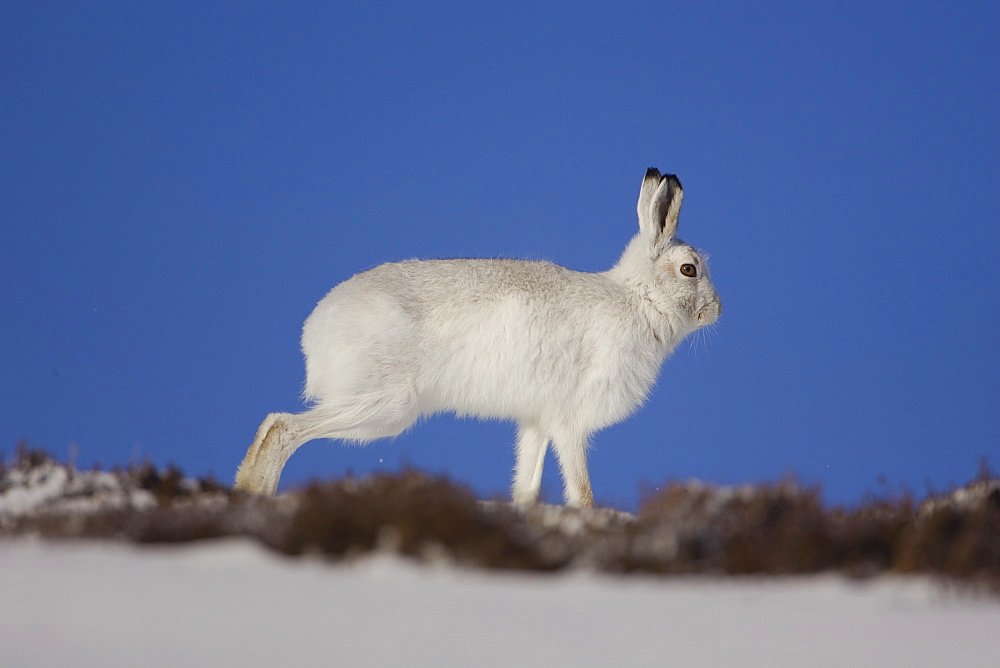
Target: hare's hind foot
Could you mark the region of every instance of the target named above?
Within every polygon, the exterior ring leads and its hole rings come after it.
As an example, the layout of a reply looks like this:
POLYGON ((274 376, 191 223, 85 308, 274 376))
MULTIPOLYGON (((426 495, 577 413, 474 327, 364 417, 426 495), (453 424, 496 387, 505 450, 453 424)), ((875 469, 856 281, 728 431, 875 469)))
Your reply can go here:
POLYGON ((247 491, 258 494, 273 495, 276 491, 281 469, 288 457, 282 457, 288 430, 288 426, 284 418, 292 416, 278 413, 268 415, 258 429, 255 439, 238 469, 236 475, 234 489, 247 491))

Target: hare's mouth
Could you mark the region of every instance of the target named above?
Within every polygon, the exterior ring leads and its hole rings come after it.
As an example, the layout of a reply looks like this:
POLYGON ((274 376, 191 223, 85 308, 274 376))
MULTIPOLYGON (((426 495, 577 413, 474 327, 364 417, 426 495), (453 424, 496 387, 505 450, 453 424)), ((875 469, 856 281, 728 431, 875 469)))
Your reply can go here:
POLYGON ((706 306, 699 310, 697 314, 697 321, 700 326, 704 326, 709 325, 716 321, 721 315, 721 301, 717 301, 714 303, 706 306))

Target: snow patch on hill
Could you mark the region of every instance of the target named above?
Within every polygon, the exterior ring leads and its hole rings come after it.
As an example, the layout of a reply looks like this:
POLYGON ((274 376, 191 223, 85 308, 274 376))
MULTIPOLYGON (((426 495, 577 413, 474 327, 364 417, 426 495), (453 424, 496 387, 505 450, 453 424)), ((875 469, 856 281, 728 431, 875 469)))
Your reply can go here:
POLYGON ((412 665, 634 666, 695 665, 842 666, 931 665, 993 666, 1000 649, 1000 605, 994 600, 950 593, 922 578, 883 577, 861 583, 838 576, 767 578, 628 578, 579 572, 562 575, 515 574, 422 565, 385 555, 333 567, 319 560, 283 558, 243 538, 167 547, 139 548, 118 543, 57 543, 21 539, 0 541, 0 621, 5 665, 140 665, 144 666, 295 665, 412 665))

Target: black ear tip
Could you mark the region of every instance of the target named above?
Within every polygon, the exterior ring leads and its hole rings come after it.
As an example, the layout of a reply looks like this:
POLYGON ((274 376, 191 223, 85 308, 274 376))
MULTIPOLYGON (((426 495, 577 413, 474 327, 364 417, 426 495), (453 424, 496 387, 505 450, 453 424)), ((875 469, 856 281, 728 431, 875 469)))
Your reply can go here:
POLYGON ((658 169, 654 167, 649 167, 644 178, 647 179, 653 178, 660 179, 660 173, 658 169))
POLYGON ((663 176, 663 180, 667 180, 671 181, 674 188, 682 188, 681 182, 678 177, 674 174, 668 174, 663 176))

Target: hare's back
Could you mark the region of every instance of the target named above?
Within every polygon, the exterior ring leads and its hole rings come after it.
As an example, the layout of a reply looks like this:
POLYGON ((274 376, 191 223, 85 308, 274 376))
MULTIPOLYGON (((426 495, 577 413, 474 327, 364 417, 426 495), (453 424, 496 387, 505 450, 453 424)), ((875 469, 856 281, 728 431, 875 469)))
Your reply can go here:
POLYGON ((494 319, 506 311, 521 310, 528 301, 538 304, 555 291, 560 280, 559 273, 569 271, 548 263, 510 260, 460 259, 456 260, 415 260, 384 264, 356 275, 333 288, 316 306, 303 327, 302 346, 307 358, 352 359, 363 349, 368 357, 385 349, 389 355, 417 354, 411 349, 433 340, 435 346, 468 330, 469 321, 480 322, 487 315, 494 319))
POLYGON ((358 309, 370 309, 387 299, 417 317, 463 310, 462 306, 495 304, 511 299, 530 298, 536 301, 552 297, 557 293, 564 292, 575 277, 592 275, 571 271, 548 262, 501 259, 455 259, 451 260, 413 260, 384 264, 356 275, 333 289, 319 305, 358 309))
POLYGON ((501 259, 411 260, 385 264, 355 276, 330 291, 310 318, 322 321, 329 328, 347 327, 355 337, 365 329, 370 337, 397 336, 408 344, 419 342, 445 349, 455 346, 474 348, 483 355, 506 346, 529 345, 535 337, 545 335, 550 342, 564 336, 581 337, 604 320, 624 326, 626 303, 621 287, 602 274, 576 272, 548 262, 501 259))

